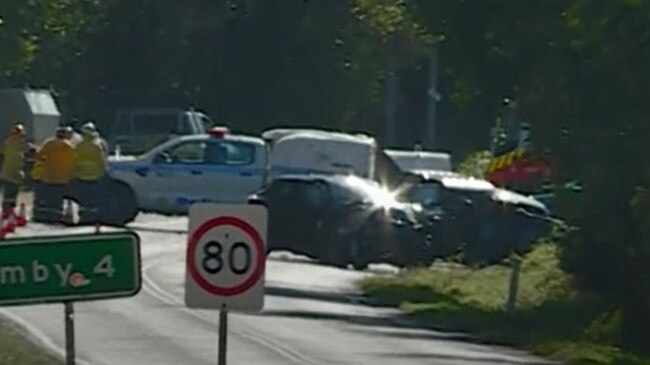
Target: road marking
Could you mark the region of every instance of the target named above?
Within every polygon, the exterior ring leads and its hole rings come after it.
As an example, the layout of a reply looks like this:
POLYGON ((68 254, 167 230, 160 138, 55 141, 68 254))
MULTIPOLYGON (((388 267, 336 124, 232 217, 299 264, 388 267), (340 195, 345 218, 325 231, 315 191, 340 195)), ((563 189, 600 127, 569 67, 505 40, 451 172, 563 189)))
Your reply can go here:
MULTIPOLYGON (((161 288, 151 278, 148 273, 153 267, 165 264, 164 260, 159 259, 155 261, 143 266, 144 289, 154 297, 167 304, 176 307, 200 320, 214 323, 213 318, 185 307, 181 300, 176 299, 174 295, 161 288)), ((257 343, 270 350, 299 364, 312 365, 325 365, 325 363, 312 359, 292 349, 281 343, 271 339, 262 337, 255 334, 248 330, 240 329, 236 332, 232 332, 232 334, 257 343)))

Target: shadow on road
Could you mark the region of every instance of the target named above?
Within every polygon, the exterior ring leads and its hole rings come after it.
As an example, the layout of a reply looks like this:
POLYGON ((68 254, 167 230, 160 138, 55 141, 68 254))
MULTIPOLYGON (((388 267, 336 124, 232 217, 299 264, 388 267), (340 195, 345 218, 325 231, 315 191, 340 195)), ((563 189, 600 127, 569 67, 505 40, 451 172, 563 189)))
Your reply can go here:
POLYGON ((285 287, 269 286, 265 286, 265 295, 291 298, 323 301, 344 304, 362 304, 367 305, 372 304, 370 299, 360 294, 348 293, 332 292, 305 290, 285 287))
MULTIPOLYGON (((416 333, 412 332, 387 332, 383 334, 388 336, 430 339, 456 339, 471 340, 470 336, 461 333, 435 332, 441 330, 407 318, 406 316, 394 308, 384 307, 388 313, 384 315, 354 315, 328 312, 324 311, 295 310, 264 310, 261 315, 268 316, 322 320, 340 321, 360 325, 380 327, 389 327, 395 329, 413 329, 426 330, 427 332, 416 333)), ((383 307, 362 295, 343 293, 314 291, 270 286, 265 289, 266 295, 298 299, 313 300, 348 305, 352 305, 368 307, 383 307)))
MULTIPOLYGON (((338 311, 312 310, 277 310, 271 309, 265 310, 258 315, 285 318, 340 322, 357 326, 359 327, 347 329, 368 336, 383 336, 398 339, 405 339, 431 341, 462 341, 466 343, 501 347, 507 344, 482 340, 469 334, 460 332, 437 326, 429 322, 419 321, 393 308, 383 306, 361 295, 343 293, 315 291, 270 286, 266 288, 266 294, 272 296, 321 301, 360 307, 362 313, 365 306, 386 309, 385 313, 379 314, 351 314, 349 310, 342 313, 338 311)), ((398 357, 407 358, 428 357, 432 360, 450 361, 450 363, 461 362, 516 364, 529 364, 533 365, 550 364, 556 364, 555 362, 540 360, 534 362, 514 359, 492 358, 486 353, 486 357, 467 358, 431 353, 414 354, 386 354, 386 356, 394 356, 399 363, 398 357)), ((374 311, 366 311, 370 313, 374 311)))
MULTIPOLYGON (((396 362, 403 361, 409 359, 417 359, 433 361, 437 360, 442 361, 446 364, 450 364, 485 363, 515 365, 545 365, 556 364, 553 362, 539 362, 531 361, 531 359, 523 359, 519 360, 500 357, 486 356, 471 356, 453 355, 429 353, 387 353, 378 355, 383 357, 394 358, 396 362)), ((372 354, 376 356, 378 354, 372 354)))
MULTIPOLYGON (((400 314, 380 316, 372 315, 354 315, 321 311, 266 310, 259 315, 266 316, 324 321, 336 321, 361 327, 348 329, 347 331, 359 333, 367 337, 384 336, 402 340, 445 341, 461 341, 469 344, 487 346, 491 349, 500 348, 499 353, 508 353, 515 350, 503 347, 505 344, 486 342, 467 334, 442 331, 428 327, 414 321, 405 320, 400 314)), ((408 359, 427 359, 431 361, 439 360, 451 364, 458 362, 463 364, 472 363, 480 364, 487 363, 515 365, 523 364, 532 365, 550 365, 558 363, 550 361, 539 360, 532 358, 518 360, 495 356, 490 356, 486 350, 486 356, 472 356, 450 355, 435 353, 403 353, 373 354, 373 356, 394 357, 396 363, 408 359)), ((517 353, 512 356, 521 356, 521 353, 517 353)))
POLYGON ((321 311, 305 311, 301 310, 297 311, 287 310, 265 310, 261 315, 267 316, 318 320, 323 321, 338 321, 356 325, 374 327, 380 327, 384 329, 409 329, 412 331, 395 331, 387 332, 383 330, 360 330, 354 331, 370 335, 382 335, 399 338, 403 338, 433 340, 461 340, 468 341, 472 339, 468 335, 459 333, 449 333, 433 331, 401 319, 399 315, 386 315, 382 316, 372 315, 354 315, 321 311), (411 330, 421 330, 421 332, 414 332, 411 330))

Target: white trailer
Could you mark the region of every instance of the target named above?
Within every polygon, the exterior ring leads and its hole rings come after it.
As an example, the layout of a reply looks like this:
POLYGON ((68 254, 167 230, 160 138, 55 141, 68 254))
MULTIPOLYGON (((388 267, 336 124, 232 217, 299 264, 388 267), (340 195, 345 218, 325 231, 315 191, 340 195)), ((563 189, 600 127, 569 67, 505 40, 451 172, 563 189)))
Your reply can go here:
POLYGON ((409 172, 420 170, 452 171, 451 157, 449 153, 444 152, 422 151, 388 149, 384 151, 399 166, 402 171, 409 172))
POLYGON ((377 145, 374 138, 364 135, 355 135, 323 130, 297 129, 274 129, 263 133, 262 137, 267 141, 269 152, 268 164, 271 178, 280 174, 313 173, 342 174, 350 174, 371 179, 375 176, 375 156, 377 145))

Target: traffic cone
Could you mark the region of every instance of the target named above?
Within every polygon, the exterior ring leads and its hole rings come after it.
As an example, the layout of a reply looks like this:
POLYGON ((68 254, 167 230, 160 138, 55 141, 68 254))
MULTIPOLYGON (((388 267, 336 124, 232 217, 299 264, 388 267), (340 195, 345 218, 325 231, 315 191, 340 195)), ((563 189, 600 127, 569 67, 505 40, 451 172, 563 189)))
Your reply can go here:
POLYGON ((10 208, 8 216, 5 221, 3 226, 3 230, 7 233, 14 233, 16 228, 16 218, 12 208, 11 210, 10 208))
POLYGON ((23 227, 27 225, 27 219, 25 203, 24 202, 20 204, 20 209, 17 216, 16 217, 16 222, 18 227, 23 227))
POLYGON ((5 223, 4 214, 0 215, 0 239, 4 239, 8 233, 5 228, 5 223))

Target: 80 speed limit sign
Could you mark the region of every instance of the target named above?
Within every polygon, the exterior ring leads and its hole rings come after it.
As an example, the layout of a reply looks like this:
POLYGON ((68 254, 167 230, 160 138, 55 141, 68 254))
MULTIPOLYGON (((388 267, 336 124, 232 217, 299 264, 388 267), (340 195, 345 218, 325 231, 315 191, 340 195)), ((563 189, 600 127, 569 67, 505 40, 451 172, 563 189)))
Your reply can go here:
POLYGON ((241 310, 245 311, 258 311, 262 309, 264 301, 264 277, 266 253, 267 213, 265 206, 247 205, 200 203, 191 206, 189 213, 189 230, 186 255, 185 305, 192 308, 241 310))

